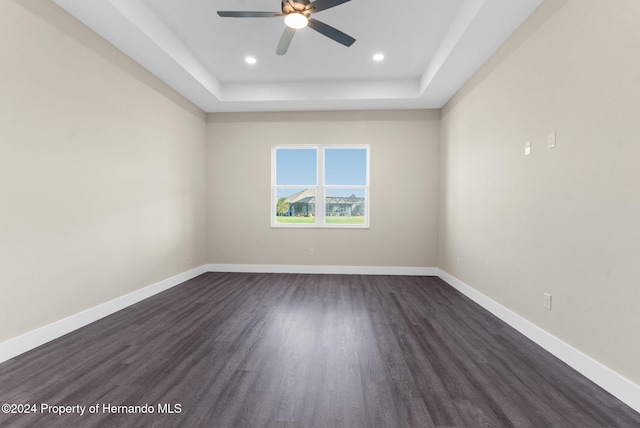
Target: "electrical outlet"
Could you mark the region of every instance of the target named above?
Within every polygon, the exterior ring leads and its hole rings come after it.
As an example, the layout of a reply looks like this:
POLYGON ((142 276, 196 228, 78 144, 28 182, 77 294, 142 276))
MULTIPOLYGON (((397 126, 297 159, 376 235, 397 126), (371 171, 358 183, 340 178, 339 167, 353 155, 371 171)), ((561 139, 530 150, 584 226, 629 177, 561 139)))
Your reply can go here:
POLYGON ((313 256, 314 254, 314 250, 313 248, 309 248, 308 251, 308 256, 313 256))
POLYGON ((544 293, 544 300, 543 304, 545 309, 550 310, 551 310, 552 306, 552 295, 548 293, 544 293))

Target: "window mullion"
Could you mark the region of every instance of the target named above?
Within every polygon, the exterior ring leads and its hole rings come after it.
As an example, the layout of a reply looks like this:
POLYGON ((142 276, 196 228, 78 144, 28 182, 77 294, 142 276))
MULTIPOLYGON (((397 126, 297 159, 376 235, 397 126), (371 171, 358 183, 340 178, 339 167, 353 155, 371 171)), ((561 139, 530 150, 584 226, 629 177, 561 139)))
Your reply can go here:
POLYGON ((325 196, 324 159, 324 147, 318 147, 317 158, 318 163, 317 172, 318 175, 317 180, 316 211, 316 224, 319 226, 325 226, 325 196))

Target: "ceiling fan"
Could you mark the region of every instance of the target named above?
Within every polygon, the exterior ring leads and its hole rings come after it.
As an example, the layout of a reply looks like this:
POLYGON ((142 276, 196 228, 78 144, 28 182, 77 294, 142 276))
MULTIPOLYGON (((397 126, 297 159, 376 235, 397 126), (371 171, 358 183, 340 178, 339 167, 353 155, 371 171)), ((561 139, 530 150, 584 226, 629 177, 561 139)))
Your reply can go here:
POLYGON ((281 5, 282 12, 227 11, 217 11, 220 17, 248 18, 285 17, 286 26, 278 44, 276 51, 277 55, 284 55, 287 51, 297 29, 303 28, 307 26, 339 43, 348 47, 354 43, 355 39, 331 26, 309 17, 312 13, 316 13, 339 5, 347 2, 351 0, 318 0, 311 2, 308 0, 282 0, 281 5))

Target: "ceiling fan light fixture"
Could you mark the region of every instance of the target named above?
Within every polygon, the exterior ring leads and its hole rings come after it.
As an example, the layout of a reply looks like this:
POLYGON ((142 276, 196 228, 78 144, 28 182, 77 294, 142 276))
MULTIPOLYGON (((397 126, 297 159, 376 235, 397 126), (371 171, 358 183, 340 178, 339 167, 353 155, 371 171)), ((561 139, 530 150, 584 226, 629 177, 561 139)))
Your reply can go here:
POLYGON ((289 13, 285 18, 285 24, 289 27, 293 29, 300 29, 306 27, 308 24, 308 18, 301 13, 293 12, 295 13, 289 13))

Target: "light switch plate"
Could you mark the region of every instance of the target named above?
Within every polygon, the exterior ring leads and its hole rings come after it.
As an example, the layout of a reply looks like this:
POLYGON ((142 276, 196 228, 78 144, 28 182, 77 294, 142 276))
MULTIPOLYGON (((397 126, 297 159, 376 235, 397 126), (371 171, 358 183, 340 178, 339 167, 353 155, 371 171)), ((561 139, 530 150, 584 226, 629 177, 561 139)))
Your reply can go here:
POLYGON ((557 132, 553 131, 549 133, 547 139, 547 146, 548 148, 552 148, 556 147, 556 133, 557 132))
POLYGON ((552 306, 552 297, 550 293, 546 293, 545 291, 544 296, 543 305, 545 309, 550 310, 551 310, 552 306))
POLYGON ((527 141, 525 144, 524 154, 526 155, 530 155, 531 153, 531 141, 527 141))

